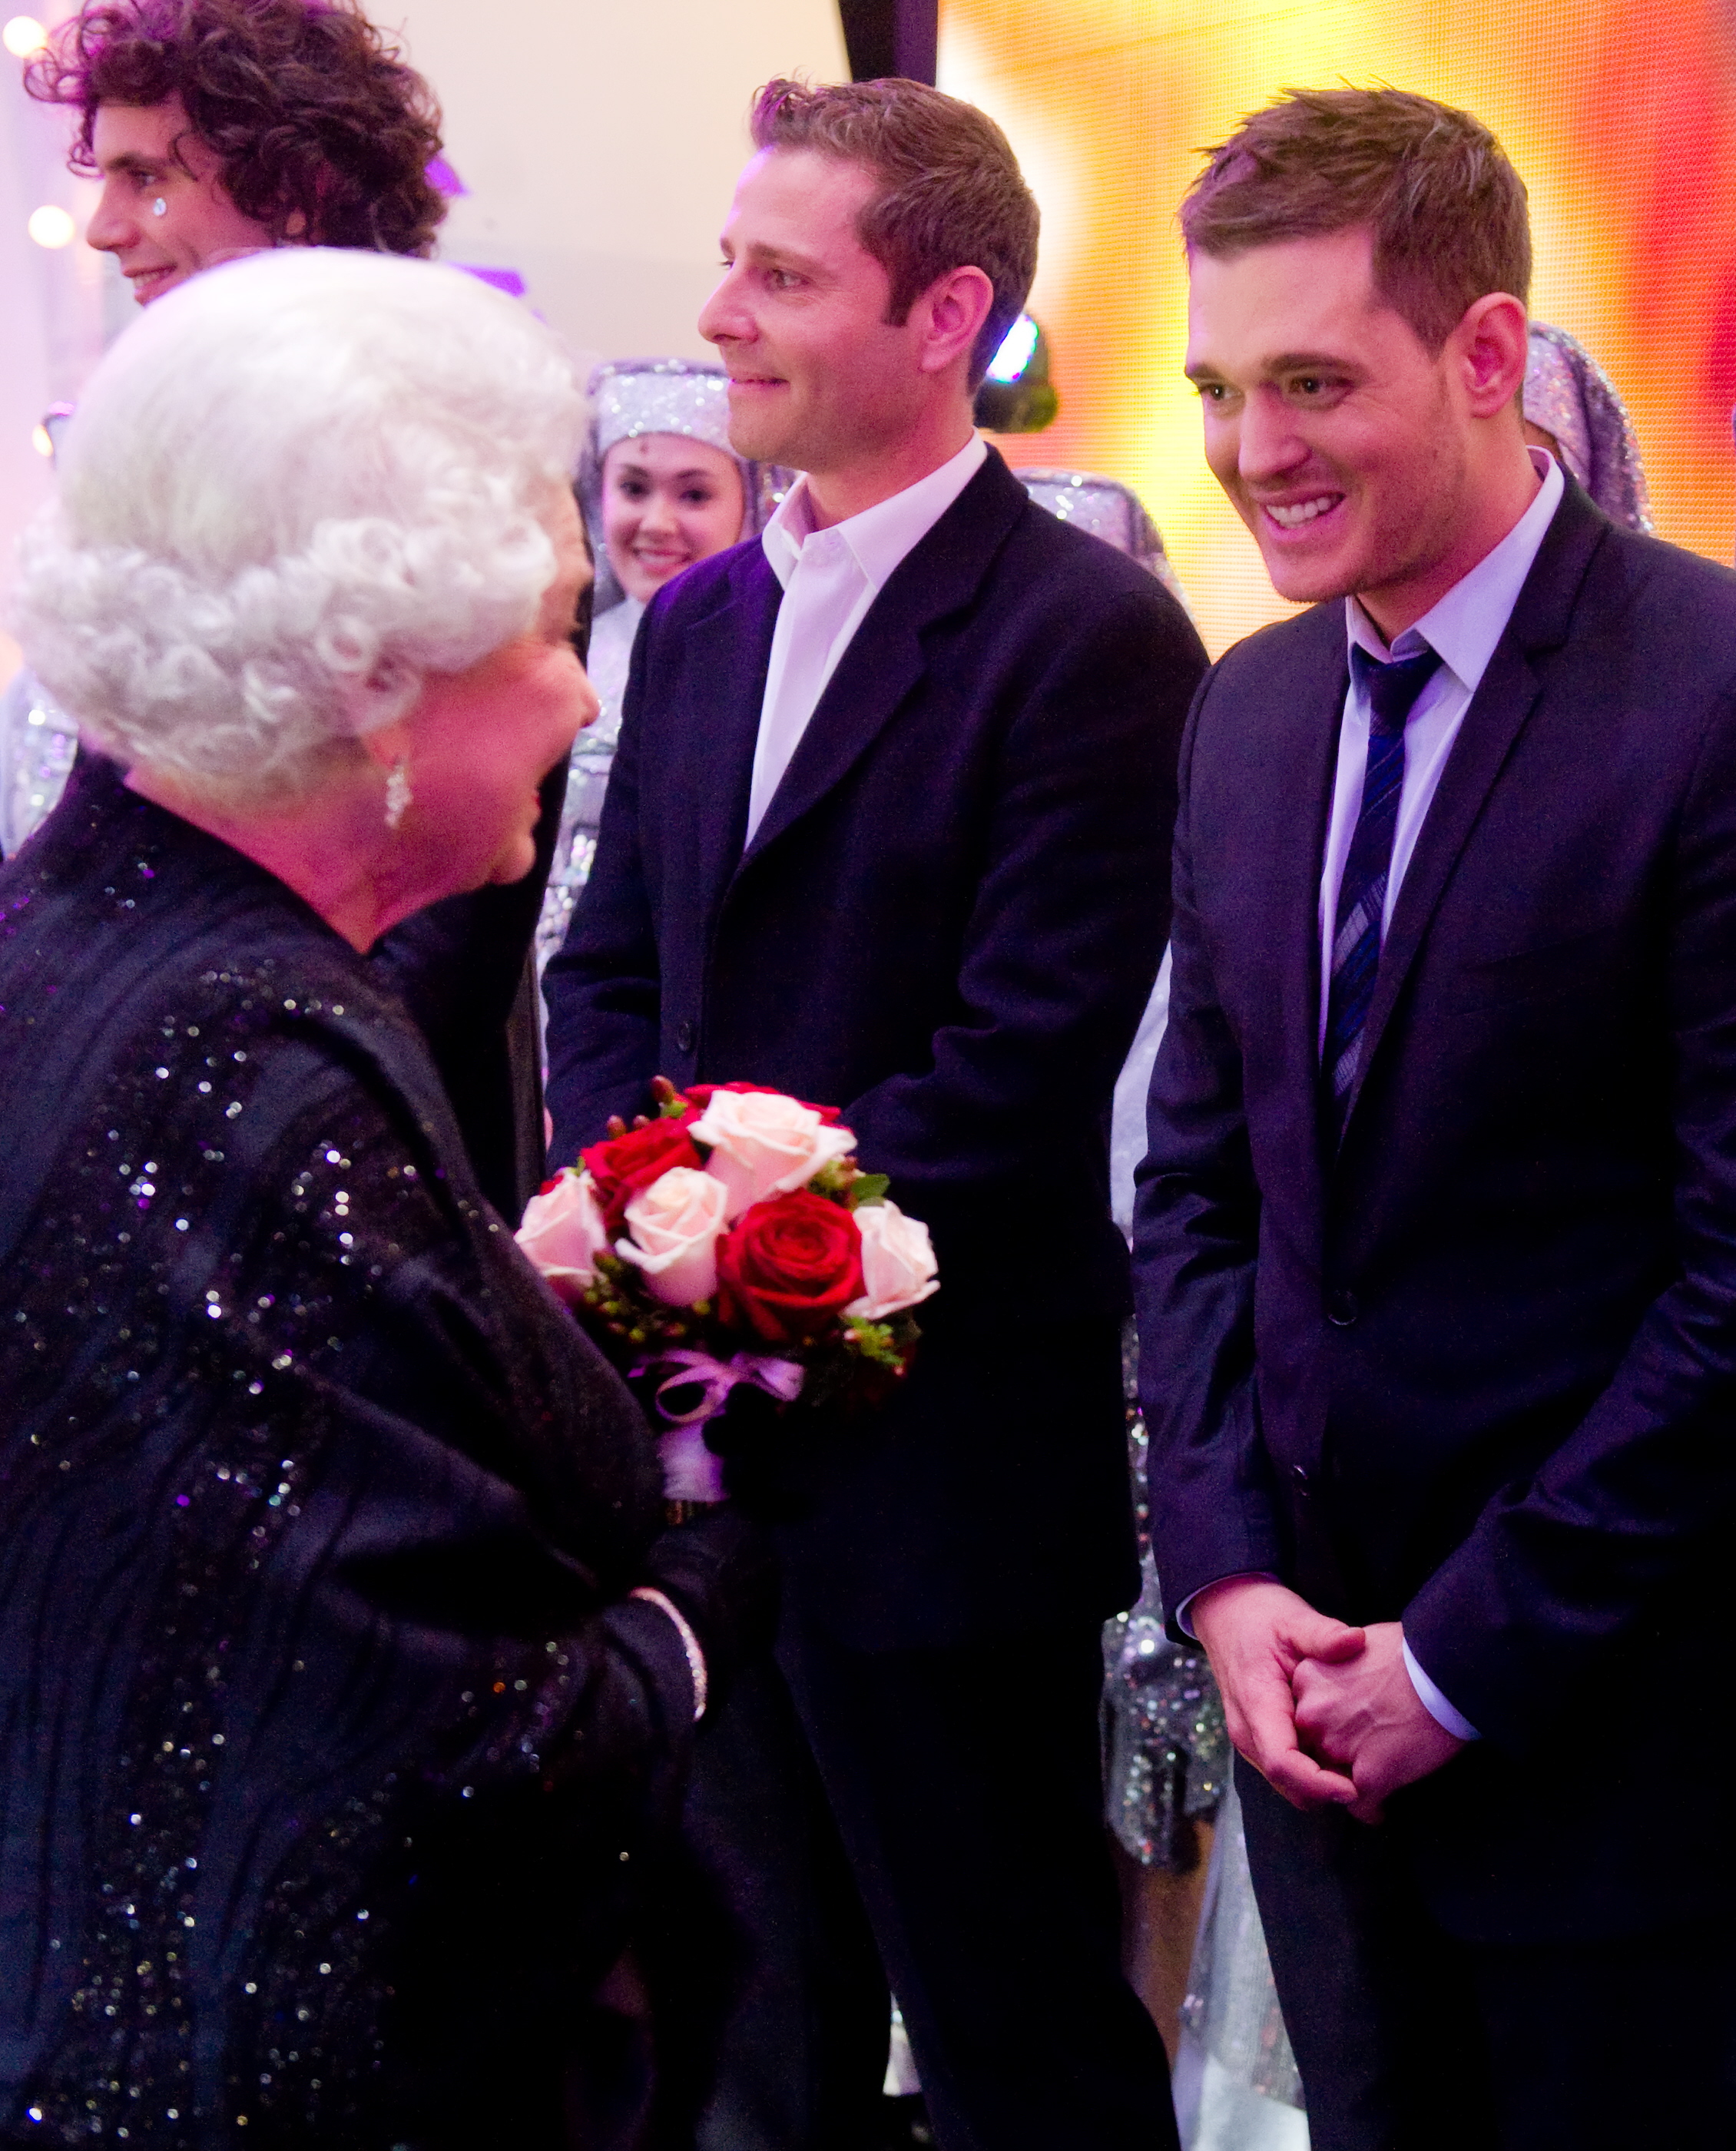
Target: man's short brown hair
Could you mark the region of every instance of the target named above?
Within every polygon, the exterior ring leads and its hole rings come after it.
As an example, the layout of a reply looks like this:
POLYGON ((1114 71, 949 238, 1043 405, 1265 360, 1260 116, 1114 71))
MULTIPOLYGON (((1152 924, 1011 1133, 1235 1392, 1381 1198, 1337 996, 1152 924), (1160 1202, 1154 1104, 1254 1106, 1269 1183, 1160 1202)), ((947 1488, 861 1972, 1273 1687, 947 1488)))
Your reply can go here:
POLYGON ((92 130, 101 104, 148 107, 180 98, 195 136, 219 159, 221 184, 238 210, 283 240, 294 230, 312 244, 418 255, 429 253, 447 205, 425 169, 441 149, 439 110, 429 87, 348 0, 89 0, 26 71, 26 87, 34 98, 79 108, 83 119, 70 159, 74 170, 93 171, 92 130))
POLYGON ((990 311, 973 352, 969 383, 975 387, 1025 302, 1036 267, 1039 212, 1007 139, 993 120, 976 108, 915 81, 893 78, 811 88, 782 78, 767 84, 755 97, 751 116, 752 138, 758 149, 807 150, 862 164, 878 174, 883 185, 861 212, 858 230, 863 245, 888 271, 891 286, 887 320, 902 325, 918 296, 949 271, 968 266, 981 269, 995 288, 990 311))
POLYGON ((1383 89, 1288 90, 1275 104, 1249 117, 1227 141, 1205 153, 1210 160, 1184 200, 1180 219, 1188 250, 1227 260, 1258 246, 1365 226, 1372 231, 1375 289, 1435 353, 1475 300, 1496 291, 1528 300, 1532 259, 1526 188, 1493 134, 1472 116, 1414 93, 1383 89))

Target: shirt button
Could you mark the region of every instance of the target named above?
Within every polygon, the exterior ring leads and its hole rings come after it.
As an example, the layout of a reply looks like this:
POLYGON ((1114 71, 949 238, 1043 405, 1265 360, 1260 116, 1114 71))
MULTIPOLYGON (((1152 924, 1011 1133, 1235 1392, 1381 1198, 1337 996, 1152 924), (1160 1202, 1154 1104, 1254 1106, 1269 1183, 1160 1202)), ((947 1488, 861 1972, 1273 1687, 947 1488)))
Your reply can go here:
POLYGON ((695 1037, 694 1027, 690 1021, 683 1020, 676 1026, 676 1040, 679 1050, 685 1054, 692 1051, 695 1037))
POLYGON ((1326 1311, 1329 1322, 1334 1327, 1349 1328, 1355 1324, 1359 1317, 1359 1308, 1355 1295, 1349 1288, 1339 1288, 1331 1292, 1328 1297, 1326 1311))

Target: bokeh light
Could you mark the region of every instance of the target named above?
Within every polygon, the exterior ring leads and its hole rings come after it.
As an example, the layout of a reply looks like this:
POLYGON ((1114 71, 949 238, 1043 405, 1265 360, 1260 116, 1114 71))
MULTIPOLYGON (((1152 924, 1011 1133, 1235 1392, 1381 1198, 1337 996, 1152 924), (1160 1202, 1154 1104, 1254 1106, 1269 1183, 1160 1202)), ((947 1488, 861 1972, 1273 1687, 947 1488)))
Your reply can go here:
POLYGON ((18 15, 8 20, 0 30, 0 41, 13 56, 21 58, 28 58, 43 48, 48 41, 47 32, 40 22, 28 15, 18 15))
POLYGON ((28 226, 30 237, 39 245, 49 249, 59 249, 69 244, 76 235, 76 225, 69 212, 57 205, 43 205, 32 213, 28 226))

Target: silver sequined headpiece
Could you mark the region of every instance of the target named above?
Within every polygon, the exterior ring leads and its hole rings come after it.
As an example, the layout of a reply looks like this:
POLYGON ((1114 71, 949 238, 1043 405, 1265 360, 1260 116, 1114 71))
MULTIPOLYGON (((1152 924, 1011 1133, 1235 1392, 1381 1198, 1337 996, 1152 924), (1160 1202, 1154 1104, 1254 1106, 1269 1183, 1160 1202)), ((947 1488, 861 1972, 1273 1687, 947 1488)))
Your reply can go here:
POLYGON ((1034 501, 1063 521, 1073 524, 1134 559, 1160 581, 1187 609, 1187 600, 1168 559, 1161 535, 1137 494, 1122 483, 1101 475, 1045 469, 1021 469, 1016 473, 1034 501))
POLYGON ((597 367, 590 380, 599 458, 621 439, 648 434, 671 434, 697 439, 734 457, 728 433, 727 377, 721 367, 676 357, 614 362, 597 367))
POLYGON ((1632 529, 1649 532, 1652 528, 1647 485, 1632 428, 1615 386, 1605 371, 1575 337, 1552 325, 1532 323, 1530 331, 1529 356, 1522 401, 1524 418, 1555 440, 1566 468, 1606 514, 1632 529))
POLYGON ((610 448, 623 439, 660 433, 697 439, 730 456, 741 472, 744 501, 741 539, 757 535, 793 482, 795 473, 779 466, 753 462, 737 454, 728 439, 727 376, 721 366, 675 356, 607 362, 594 369, 588 385, 593 412, 591 429, 580 471, 579 493, 596 564, 598 612, 619 601, 622 594, 609 565, 602 533, 602 463, 610 448))

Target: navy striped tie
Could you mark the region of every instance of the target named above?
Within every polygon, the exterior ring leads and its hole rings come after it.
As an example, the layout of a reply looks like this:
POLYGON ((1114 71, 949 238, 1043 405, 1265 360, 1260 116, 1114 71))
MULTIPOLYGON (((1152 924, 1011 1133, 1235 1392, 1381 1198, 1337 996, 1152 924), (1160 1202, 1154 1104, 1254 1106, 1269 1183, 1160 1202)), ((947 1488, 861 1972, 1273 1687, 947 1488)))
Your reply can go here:
POLYGON ((1404 729, 1414 705, 1441 661, 1439 653, 1427 647, 1385 665, 1372 659, 1360 645, 1352 645, 1351 663, 1370 707, 1369 744, 1360 808, 1341 882, 1334 922, 1326 1034, 1322 1060, 1328 1113, 1334 1140, 1341 1136, 1360 1061, 1364 1028, 1373 996, 1382 943, 1384 914, 1404 766, 1404 729))

